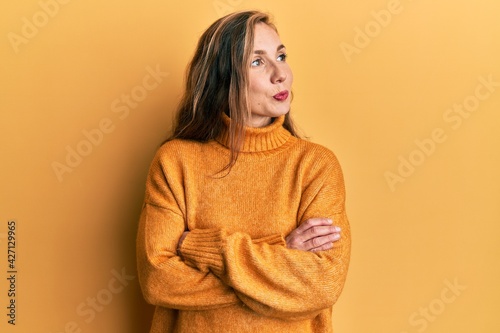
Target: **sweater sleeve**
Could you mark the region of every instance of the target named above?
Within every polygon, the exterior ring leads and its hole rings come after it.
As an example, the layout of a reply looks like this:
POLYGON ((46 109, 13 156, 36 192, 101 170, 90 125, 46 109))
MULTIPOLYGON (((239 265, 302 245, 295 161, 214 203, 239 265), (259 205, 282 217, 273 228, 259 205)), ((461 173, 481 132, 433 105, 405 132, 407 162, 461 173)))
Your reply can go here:
POLYGON ((298 214, 298 221, 303 222, 312 217, 325 217, 333 219, 334 225, 341 226, 341 239, 334 243, 333 249, 327 251, 311 252, 289 249, 282 245, 263 242, 254 243, 247 234, 238 232, 228 235, 223 229, 192 230, 182 244, 181 251, 185 260, 204 272, 213 272, 232 288, 245 305, 260 314, 273 317, 299 320, 316 316, 320 311, 330 307, 336 302, 343 288, 347 273, 350 255, 350 229, 344 207, 345 195, 342 173, 335 157, 333 163, 307 186, 303 193, 298 214))
POLYGON ((235 294, 233 289, 224 283, 210 271, 201 271, 193 267, 188 266, 177 254, 177 244, 185 229, 185 220, 163 170, 160 162, 157 157, 153 162, 147 179, 145 199, 139 223, 137 238, 137 261, 139 280, 143 294, 147 302, 152 304, 175 309, 188 310, 201 310, 221 307, 240 302, 235 294))

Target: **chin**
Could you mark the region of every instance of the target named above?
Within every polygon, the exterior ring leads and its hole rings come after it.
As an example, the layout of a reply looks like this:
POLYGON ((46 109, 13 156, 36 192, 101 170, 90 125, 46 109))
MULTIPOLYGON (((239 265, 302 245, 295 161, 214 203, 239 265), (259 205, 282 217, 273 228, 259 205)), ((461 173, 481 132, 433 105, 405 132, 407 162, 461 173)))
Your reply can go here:
POLYGON ((264 110, 260 112, 254 112, 256 113, 251 112, 254 114, 261 117, 265 117, 276 118, 286 114, 290 111, 290 107, 289 106, 287 107, 279 108, 275 108, 271 110, 264 110))
POLYGON ((276 112, 277 114, 277 116, 286 115, 288 112, 289 114, 290 108, 289 106, 288 108, 281 110, 280 110, 276 112))

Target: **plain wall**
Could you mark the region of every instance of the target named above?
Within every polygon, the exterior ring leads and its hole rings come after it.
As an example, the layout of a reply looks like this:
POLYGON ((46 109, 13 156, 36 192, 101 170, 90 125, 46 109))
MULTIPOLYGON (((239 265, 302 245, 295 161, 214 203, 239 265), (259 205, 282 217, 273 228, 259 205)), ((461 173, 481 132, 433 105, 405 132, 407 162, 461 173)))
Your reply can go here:
POLYGON ((5 332, 59 332, 125 333, 148 332, 153 308, 144 302, 138 285, 135 258, 135 235, 144 192, 145 179, 153 154, 167 134, 182 91, 184 73, 201 33, 218 17, 235 10, 258 9, 272 13, 288 52, 295 79, 292 113, 306 135, 335 152, 343 167, 347 192, 347 208, 352 227, 353 247, 350 270, 344 292, 334 309, 335 333, 494 332, 500 331, 499 301, 500 165, 500 2, 492 0, 426 0, 308 1, 274 0, 110 1, 27 0, 4 2, 0 5, 0 109, 0 200, 0 331, 5 332), (8 325, 7 222, 16 220, 16 326, 8 325))

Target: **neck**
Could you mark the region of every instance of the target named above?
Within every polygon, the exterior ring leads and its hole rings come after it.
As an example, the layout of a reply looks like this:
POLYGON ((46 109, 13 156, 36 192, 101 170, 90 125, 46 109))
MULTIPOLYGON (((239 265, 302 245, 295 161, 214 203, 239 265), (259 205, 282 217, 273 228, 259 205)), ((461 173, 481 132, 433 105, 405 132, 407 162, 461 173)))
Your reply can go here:
POLYGON ((259 128, 264 127, 270 125, 273 121, 274 118, 261 116, 255 116, 253 114, 247 125, 249 127, 259 128))

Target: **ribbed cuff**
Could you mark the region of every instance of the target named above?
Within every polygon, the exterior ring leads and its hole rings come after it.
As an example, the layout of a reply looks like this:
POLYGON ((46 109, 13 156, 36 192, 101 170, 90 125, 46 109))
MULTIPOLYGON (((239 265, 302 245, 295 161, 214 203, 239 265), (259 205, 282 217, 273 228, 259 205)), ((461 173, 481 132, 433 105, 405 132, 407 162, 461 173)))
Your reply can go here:
POLYGON ((181 256, 188 264, 192 264, 201 271, 207 271, 211 270, 218 275, 222 273, 224 269, 222 254, 223 231, 219 229, 196 229, 189 232, 183 241, 180 248, 181 256))

